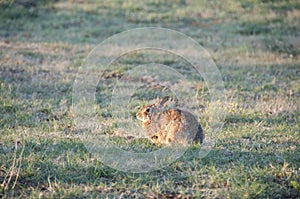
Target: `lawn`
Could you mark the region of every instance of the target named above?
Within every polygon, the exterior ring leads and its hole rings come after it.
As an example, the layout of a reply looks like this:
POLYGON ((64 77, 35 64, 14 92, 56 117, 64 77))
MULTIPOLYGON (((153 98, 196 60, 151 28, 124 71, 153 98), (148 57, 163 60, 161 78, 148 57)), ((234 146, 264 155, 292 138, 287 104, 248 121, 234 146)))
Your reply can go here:
MULTIPOLYGON (((0 6, 0 197, 7 198, 120 198, 284 198, 300 198, 300 11, 300 1, 252 0, 217 0, 213 1, 179 0, 120 1, 46 0, 2 0, 0 6), (195 155, 201 146, 193 145, 175 161, 159 169, 144 173, 124 172, 105 164, 92 153, 81 139, 82 133, 75 124, 76 114, 72 105, 73 91, 75 79, 86 62, 88 54, 101 42, 113 35, 130 29, 144 27, 161 27, 178 31, 192 38, 206 49, 217 66, 223 80, 227 102, 224 108, 227 114, 210 153, 203 158, 195 155)), ((134 116, 140 106, 147 104, 158 95, 165 95, 163 89, 151 83, 151 77, 146 76, 150 84, 138 90, 128 105, 128 120, 121 121, 113 117, 114 111, 109 104, 113 97, 114 84, 136 66, 151 63, 160 63, 185 73, 185 78, 194 84, 193 97, 197 98, 201 106, 194 107, 193 111, 200 114, 199 122, 208 133, 207 113, 210 102, 210 93, 203 78, 197 78, 195 71, 191 70, 187 61, 164 52, 157 53, 150 49, 135 52, 123 56, 112 64, 110 70, 93 72, 100 77, 95 96, 96 102, 97 122, 104 125, 104 133, 114 145, 124 150, 143 153, 160 150, 167 147, 155 145, 141 136, 136 136, 129 129, 126 133, 117 131, 121 125, 125 126, 130 122, 141 126, 134 116)))

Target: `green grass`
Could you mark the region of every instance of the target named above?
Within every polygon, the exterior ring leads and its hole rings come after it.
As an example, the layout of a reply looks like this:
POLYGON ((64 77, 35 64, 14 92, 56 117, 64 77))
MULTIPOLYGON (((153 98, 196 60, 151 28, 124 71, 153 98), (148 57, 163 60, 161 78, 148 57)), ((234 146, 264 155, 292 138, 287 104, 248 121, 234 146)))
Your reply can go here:
MULTIPOLYGON (((239 1, 188 1, 180 0, 173 2, 166 0, 134 1, 127 2, 117 1, 38 1, 16 1, 0 1, 0 186, 0 197, 31 198, 43 197, 50 198, 66 198, 141 197, 240 198, 299 198, 300 192, 300 102, 300 38, 300 3, 296 1, 255 0, 239 1), (201 159, 194 155, 200 146, 193 146, 180 158, 165 168, 145 174, 125 173, 108 167, 95 158, 86 148, 80 139, 81 133, 75 127, 72 106, 72 88, 78 68, 83 64, 88 53, 100 42, 112 35, 132 28, 151 26, 170 28, 179 31, 193 38, 208 50, 220 70, 224 81, 228 103, 225 108, 228 112, 225 123, 216 141, 216 145, 206 158, 201 159)), ((105 132, 119 148, 136 152, 154 151, 163 148, 141 138, 135 139, 117 134, 116 130, 121 123, 114 119, 110 107, 111 92, 116 81, 136 65, 157 62, 168 65, 185 72, 185 78, 202 86, 198 91, 198 98, 201 104, 201 124, 206 128, 206 109, 208 105, 209 93, 202 79, 198 79, 184 60, 176 59, 171 55, 145 51, 125 55, 115 62, 98 85, 96 99, 101 111, 98 116, 112 121, 106 127, 105 132)), ((150 86, 138 90, 129 104, 129 119, 140 125, 134 118, 138 105, 144 105, 157 94, 163 95, 160 88, 153 90, 150 86)))

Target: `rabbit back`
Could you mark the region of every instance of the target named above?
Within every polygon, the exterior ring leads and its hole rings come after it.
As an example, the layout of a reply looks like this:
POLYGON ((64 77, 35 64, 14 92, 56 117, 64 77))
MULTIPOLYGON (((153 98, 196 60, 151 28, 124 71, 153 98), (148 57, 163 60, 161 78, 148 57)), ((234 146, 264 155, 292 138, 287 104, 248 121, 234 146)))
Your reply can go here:
POLYGON ((177 109, 170 109, 163 112, 159 117, 155 118, 157 120, 153 124, 153 129, 151 133, 150 139, 154 142, 158 144, 164 144, 168 145, 177 143, 180 144, 189 144, 193 142, 202 143, 204 137, 202 128, 196 119, 191 113, 177 109))

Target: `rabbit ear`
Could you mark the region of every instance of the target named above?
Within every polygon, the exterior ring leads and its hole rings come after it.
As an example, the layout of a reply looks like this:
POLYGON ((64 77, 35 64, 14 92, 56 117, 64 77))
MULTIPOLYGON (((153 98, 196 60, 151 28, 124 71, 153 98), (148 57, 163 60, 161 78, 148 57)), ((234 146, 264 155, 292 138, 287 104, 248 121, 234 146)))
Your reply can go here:
POLYGON ((170 98, 169 96, 165 96, 165 97, 159 99, 155 104, 156 106, 161 107, 165 107, 170 98))

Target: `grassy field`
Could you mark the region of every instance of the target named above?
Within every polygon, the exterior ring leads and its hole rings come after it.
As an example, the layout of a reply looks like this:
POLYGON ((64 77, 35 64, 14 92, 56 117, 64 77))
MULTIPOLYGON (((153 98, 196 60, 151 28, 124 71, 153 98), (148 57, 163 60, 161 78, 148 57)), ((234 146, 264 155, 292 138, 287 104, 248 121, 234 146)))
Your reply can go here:
MULTIPOLYGON (((254 0, 210 1, 175 0, 123 1, 94 1, 71 0, 61 1, 5 0, 0 2, 0 193, 0 197, 31 198, 102 198, 107 197, 174 198, 300 198, 300 193, 300 5, 299 1, 254 0), (72 109, 72 89, 78 68, 83 65, 87 55, 98 43, 117 33, 134 28, 150 26, 169 28, 183 33, 191 37, 208 50, 219 69, 224 81, 228 103, 228 113, 223 127, 212 151, 203 159, 191 155, 196 146, 176 161, 165 168, 145 174, 120 172, 105 165, 95 158, 84 146, 74 124, 74 113, 72 109)), ((137 53, 122 59, 113 71, 106 71, 105 81, 112 82, 123 75, 128 67, 148 62, 145 55, 137 53)), ((119 136, 112 136, 115 142, 129 151, 136 146, 141 150, 156 150, 160 146, 155 146, 145 139, 130 139, 119 136)), ((101 108, 108 103, 112 87, 99 85, 98 101, 101 108)), ((208 91, 204 87, 198 91, 198 97, 203 105, 202 114, 205 114, 208 91)), ((177 66, 166 55, 161 62, 177 66)), ((107 135, 114 135, 114 124, 107 129, 107 135)), ((145 99, 153 97, 153 92, 150 96, 140 95, 145 99)), ((108 110, 106 117, 111 117, 108 110)))

